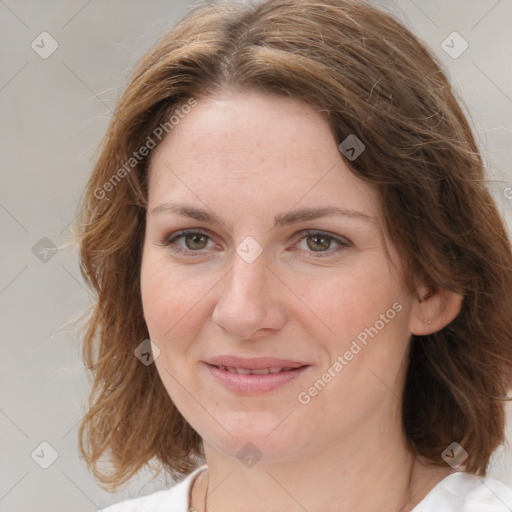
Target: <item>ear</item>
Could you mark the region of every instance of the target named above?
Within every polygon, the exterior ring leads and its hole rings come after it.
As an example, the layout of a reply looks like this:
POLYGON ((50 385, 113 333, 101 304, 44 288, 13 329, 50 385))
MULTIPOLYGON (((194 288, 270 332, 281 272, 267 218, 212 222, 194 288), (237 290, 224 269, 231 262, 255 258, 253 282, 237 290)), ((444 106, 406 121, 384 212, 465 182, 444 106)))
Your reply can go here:
POLYGON ((411 310, 409 328, 410 332, 415 335, 427 335, 441 330, 456 318, 460 311, 463 299, 461 294, 442 288, 437 289, 424 285, 418 287, 418 292, 420 299, 413 302, 411 310))

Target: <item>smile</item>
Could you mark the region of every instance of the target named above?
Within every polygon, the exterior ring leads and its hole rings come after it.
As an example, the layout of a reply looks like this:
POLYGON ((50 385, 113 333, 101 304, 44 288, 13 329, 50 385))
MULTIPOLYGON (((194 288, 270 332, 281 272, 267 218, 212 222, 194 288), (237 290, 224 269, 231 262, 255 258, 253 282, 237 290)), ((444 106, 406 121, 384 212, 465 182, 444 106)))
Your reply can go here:
POLYGON ((270 392, 288 384, 296 379, 310 367, 307 365, 296 367, 279 367, 275 366, 262 368, 251 369, 240 367, 206 364, 206 367, 216 383, 228 390, 237 394, 258 394, 270 392))
POLYGON ((286 371, 294 370, 296 368, 288 367, 284 368, 280 367, 273 367, 257 369, 250 369, 235 367, 217 366, 217 368, 221 370, 244 375, 257 375, 274 374, 286 371))

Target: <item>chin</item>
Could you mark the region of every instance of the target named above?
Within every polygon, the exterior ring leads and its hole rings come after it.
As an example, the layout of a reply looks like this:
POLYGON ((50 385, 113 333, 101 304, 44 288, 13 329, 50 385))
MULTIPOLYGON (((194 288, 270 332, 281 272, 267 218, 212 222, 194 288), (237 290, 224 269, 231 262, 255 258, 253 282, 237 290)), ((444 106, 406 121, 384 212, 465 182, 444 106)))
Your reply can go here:
POLYGON ((285 429, 282 422, 285 417, 281 415, 278 419, 273 414, 270 419, 267 412, 264 418, 257 418, 255 414, 248 414, 239 417, 236 423, 224 422, 223 425, 228 425, 225 431, 218 423, 215 427, 215 435, 202 436, 206 443, 210 444, 229 457, 237 459, 247 467, 251 467, 257 463, 271 464, 277 462, 293 461, 297 456, 301 445, 307 444, 302 430, 301 440, 294 434, 292 425, 288 425, 285 429))

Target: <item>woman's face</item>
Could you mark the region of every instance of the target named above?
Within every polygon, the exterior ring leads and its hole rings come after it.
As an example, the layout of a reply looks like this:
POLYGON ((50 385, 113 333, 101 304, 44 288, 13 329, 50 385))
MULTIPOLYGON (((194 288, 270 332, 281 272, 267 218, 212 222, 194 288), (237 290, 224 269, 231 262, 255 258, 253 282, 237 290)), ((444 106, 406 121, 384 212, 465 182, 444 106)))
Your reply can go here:
POLYGON ((155 150, 151 160, 148 213, 141 271, 143 309, 151 340, 161 351, 154 364, 173 402, 207 445, 231 456, 262 456, 267 459, 296 460, 323 449, 356 432, 397 428, 405 373, 413 302, 403 285, 398 256, 382 229, 378 196, 374 190, 350 171, 326 122, 308 106, 298 100, 246 91, 217 98, 202 98, 155 150))

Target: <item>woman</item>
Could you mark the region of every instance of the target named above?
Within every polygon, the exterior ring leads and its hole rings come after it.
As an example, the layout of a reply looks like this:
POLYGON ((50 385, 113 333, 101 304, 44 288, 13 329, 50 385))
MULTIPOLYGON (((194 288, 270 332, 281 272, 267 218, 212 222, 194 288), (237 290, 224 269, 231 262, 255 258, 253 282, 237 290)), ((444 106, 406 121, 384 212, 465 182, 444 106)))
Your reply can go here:
POLYGON ((512 375, 512 254, 505 228, 483 181, 483 166, 468 124, 438 63, 410 32, 387 15, 357 0, 268 0, 257 5, 217 4, 196 9, 155 47, 141 63, 116 110, 85 195, 79 233, 83 275, 99 296, 84 338, 84 358, 94 377, 89 410, 80 428, 81 452, 101 482, 113 490, 152 461, 175 477, 188 476, 174 488, 112 506, 108 512, 145 511, 384 511, 388 512, 505 511, 512 507, 512 491, 499 482, 485 476, 490 455, 504 439, 504 406, 512 375), (113 463, 109 472, 99 464, 103 455, 113 463))

